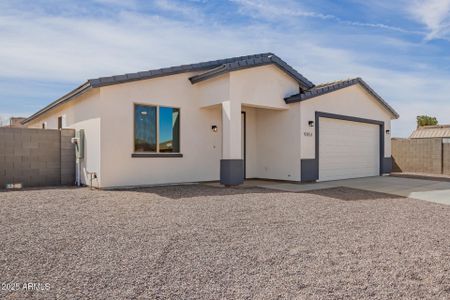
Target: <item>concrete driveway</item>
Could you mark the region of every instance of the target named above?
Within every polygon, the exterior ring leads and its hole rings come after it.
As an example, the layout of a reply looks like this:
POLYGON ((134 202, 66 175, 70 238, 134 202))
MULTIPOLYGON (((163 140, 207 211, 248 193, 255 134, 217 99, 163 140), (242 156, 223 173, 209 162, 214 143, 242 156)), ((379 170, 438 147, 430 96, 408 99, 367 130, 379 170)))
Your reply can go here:
POLYGON ((385 176, 373 177, 352 179, 306 184, 287 183, 256 181, 249 181, 247 184, 261 187, 293 192, 301 192, 328 188, 341 187, 346 187, 390 194, 438 203, 450 205, 450 182, 430 180, 385 176))

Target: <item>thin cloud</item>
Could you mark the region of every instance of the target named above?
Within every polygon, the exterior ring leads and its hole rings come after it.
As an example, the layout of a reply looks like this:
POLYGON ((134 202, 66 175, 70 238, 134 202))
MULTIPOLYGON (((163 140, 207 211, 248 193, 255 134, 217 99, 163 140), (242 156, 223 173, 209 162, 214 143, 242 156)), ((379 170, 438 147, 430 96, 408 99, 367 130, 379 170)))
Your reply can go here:
POLYGON ((349 26, 374 28, 379 29, 394 31, 407 34, 421 35, 425 35, 425 32, 410 30, 381 23, 375 23, 359 22, 351 20, 343 19, 337 16, 330 14, 324 14, 312 11, 305 10, 296 3, 289 1, 282 4, 261 0, 230 0, 239 6, 239 11, 243 14, 247 14, 254 17, 263 17, 267 19, 277 19, 289 17, 297 17, 314 18, 333 21, 337 23, 349 26))
POLYGON ((426 35, 426 40, 430 40, 440 38, 448 39, 450 34, 450 0, 429 0, 419 1, 415 0, 417 1, 412 1, 408 9, 408 10, 411 15, 416 21, 425 25, 429 32, 426 35))
MULTIPOLYGON (((450 95, 450 89, 446 83, 450 81, 450 76, 431 67, 413 71, 390 66, 393 55, 396 64, 411 66, 414 60, 404 56, 404 52, 396 54, 398 42, 403 52, 411 46, 391 38, 388 51, 370 50, 371 46, 379 47, 389 33, 364 35, 364 26, 358 26, 360 35, 347 35, 337 30, 317 33, 313 30, 299 31, 295 25, 290 29, 279 29, 264 17, 259 21, 236 25, 231 21, 218 22, 216 16, 200 12, 203 23, 197 23, 187 18, 179 18, 180 11, 175 14, 141 13, 137 10, 125 8, 105 16, 97 15, 59 15, 41 10, 30 10, 25 13, 19 9, 0 10, 0 39, 2 43, 0 58, 1 80, 8 80, 8 86, 0 86, 0 113, 11 113, 14 106, 18 113, 30 113, 64 93, 54 87, 62 84, 66 91, 89 78, 139 71, 162 67, 246 54, 270 51, 276 53, 308 78, 317 83, 331 80, 361 76, 398 110, 402 118, 393 124, 393 135, 407 136, 414 125, 414 115, 424 113, 435 114, 442 122, 449 121, 450 109, 442 108, 446 95, 450 95), (37 88, 32 84, 25 84, 34 80, 55 83, 50 87, 37 88), (17 93, 11 96, 6 90, 13 90, 17 93), (20 102, 21 106, 12 103, 11 99, 20 102), (34 91, 37 95, 32 99, 30 91, 34 91), (368 45, 361 49, 358 45, 368 45), (204 26, 205 22, 214 25, 204 26), (24 98, 28 99, 25 105, 24 98)), ((162 8, 161 4, 154 8, 168 12, 178 8, 168 7, 162 8)), ((325 20, 337 20, 330 16, 307 16, 325 20)))
POLYGON ((199 22, 203 19, 203 15, 199 10, 194 7, 190 5, 180 3, 167 0, 157 0, 153 2, 157 8, 161 10, 181 15, 186 18, 199 22))
POLYGON ((274 5, 274 2, 263 1, 243 0, 232 0, 230 1, 238 5, 241 13, 255 16, 263 17, 267 19, 272 19, 286 16, 295 17, 309 17, 323 19, 323 20, 330 19, 335 19, 335 16, 302 10, 297 7, 293 7, 285 4, 281 5, 277 1, 274 5))

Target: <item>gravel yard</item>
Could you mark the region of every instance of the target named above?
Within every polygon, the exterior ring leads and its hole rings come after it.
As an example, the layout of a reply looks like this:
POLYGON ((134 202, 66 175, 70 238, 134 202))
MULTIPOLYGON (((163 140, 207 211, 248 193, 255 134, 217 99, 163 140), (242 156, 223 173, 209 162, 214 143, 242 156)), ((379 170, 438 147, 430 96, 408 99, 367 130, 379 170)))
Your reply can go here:
POLYGON ((329 299, 409 299, 417 298, 450 299, 450 206, 442 205, 346 188, 336 188, 305 193, 280 192, 256 188, 218 188, 200 185, 153 188, 123 191, 92 191, 88 189, 63 188, 0 192, 0 226, 2 237, 0 245, 0 282, 5 283, 48 283, 49 291, 0 291, 0 298, 19 299, 29 296, 45 299, 59 298, 130 299, 219 299, 267 299, 282 298, 329 299))

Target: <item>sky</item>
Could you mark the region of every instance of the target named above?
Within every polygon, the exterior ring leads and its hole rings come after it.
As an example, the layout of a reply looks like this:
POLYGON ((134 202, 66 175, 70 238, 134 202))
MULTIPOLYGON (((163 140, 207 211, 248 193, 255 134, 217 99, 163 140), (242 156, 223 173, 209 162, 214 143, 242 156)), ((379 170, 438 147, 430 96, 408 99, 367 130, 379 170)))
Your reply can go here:
POLYGON ((316 84, 341 79, 361 77, 398 111, 400 118, 392 123, 392 136, 407 137, 415 127, 415 116, 425 114, 436 116, 441 124, 450 123, 450 0, 342 0, 338 1, 312 0, 295 1, 291 0, 270 1, 262 0, 157 0, 153 1, 125 0, 79 0, 75 1, 55 0, 0 0, 0 117, 27 116, 81 84, 87 79, 235 56, 272 51, 316 84))

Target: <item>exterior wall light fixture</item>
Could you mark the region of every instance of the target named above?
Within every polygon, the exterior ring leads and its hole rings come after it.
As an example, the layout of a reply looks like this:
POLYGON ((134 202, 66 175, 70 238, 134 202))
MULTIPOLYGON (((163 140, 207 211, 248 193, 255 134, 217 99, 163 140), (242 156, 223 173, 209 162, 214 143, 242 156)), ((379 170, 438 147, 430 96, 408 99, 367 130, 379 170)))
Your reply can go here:
POLYGON ((218 129, 217 125, 212 125, 211 129, 212 129, 213 132, 217 132, 218 130, 218 129))
POLYGON ((388 130, 390 129, 386 130, 386 134, 389 135, 390 135, 390 130, 388 130))
POLYGON ((314 127, 314 121, 308 121, 309 128, 310 127, 314 127))

